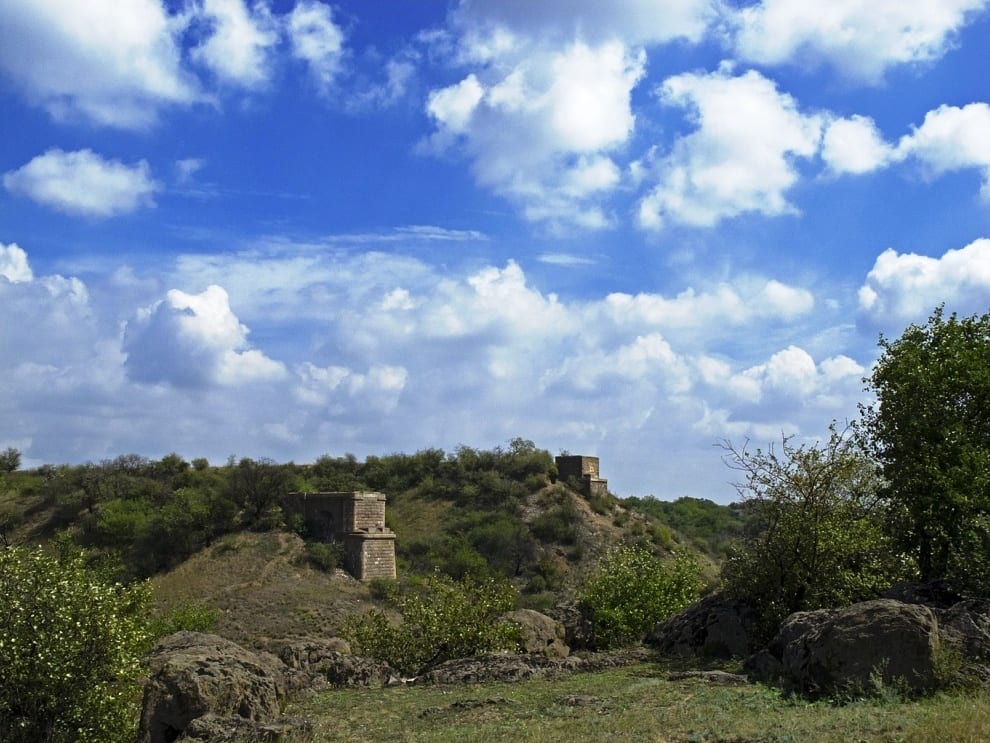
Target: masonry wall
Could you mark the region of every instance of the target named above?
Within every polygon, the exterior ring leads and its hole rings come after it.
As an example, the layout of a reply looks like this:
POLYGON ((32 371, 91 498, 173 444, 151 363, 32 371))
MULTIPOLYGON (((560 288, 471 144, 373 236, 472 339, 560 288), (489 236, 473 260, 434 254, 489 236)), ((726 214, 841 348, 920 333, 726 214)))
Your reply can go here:
POLYGON ((369 534, 353 535, 348 538, 345 551, 351 572, 362 580, 369 580, 378 578, 395 579, 397 575, 396 568, 394 543, 395 537, 393 532, 378 534, 369 534))
POLYGON ((599 478, 599 457, 567 455, 565 456, 558 456, 554 459, 558 469, 559 479, 566 480, 571 477, 580 480, 587 475, 593 478, 599 478))
POLYGON ((587 497, 603 495, 607 494, 607 480, 600 478, 599 473, 599 458, 590 456, 567 455, 555 457, 555 462, 557 466, 559 479, 564 482, 571 480, 577 481, 582 493, 587 497))
POLYGON ((282 507, 286 515, 301 515, 312 538, 325 542, 341 542, 344 547, 345 566, 357 579, 396 578, 395 549, 395 534, 385 526, 385 510, 386 496, 380 493, 350 492, 325 492, 321 493, 292 493, 282 498, 282 507))
POLYGON ((351 531, 356 531, 364 529, 385 529, 385 508, 386 496, 379 493, 356 493, 352 502, 352 510, 351 531))

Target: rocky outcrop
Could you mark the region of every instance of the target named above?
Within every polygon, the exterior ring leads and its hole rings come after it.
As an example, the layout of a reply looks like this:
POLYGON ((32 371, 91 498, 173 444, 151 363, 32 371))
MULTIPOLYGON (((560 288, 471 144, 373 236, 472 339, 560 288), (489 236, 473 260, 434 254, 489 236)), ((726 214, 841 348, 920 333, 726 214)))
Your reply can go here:
POLYGON ((961 601, 963 597, 952 589, 947 582, 939 580, 925 583, 915 582, 910 582, 898 584, 888 589, 882 594, 881 598, 890 598, 904 603, 921 604, 933 609, 947 609, 961 601))
POLYGON ((290 641, 281 644, 278 650, 278 656, 287 667, 321 680, 335 688, 353 688, 385 685, 398 682, 399 673, 386 663, 363 657, 351 655, 347 641, 338 638, 330 638, 324 641, 311 639, 290 641))
POLYGON ((716 658, 747 657, 756 650, 755 631, 758 617, 755 612, 747 603, 729 598, 722 594, 712 594, 684 610, 657 624, 646 638, 646 643, 654 647, 661 656, 682 658, 696 656, 716 658))
POLYGON ((948 644, 958 650, 963 657, 972 661, 990 661, 990 599, 970 599, 958 602, 948 609, 936 612, 939 620, 942 637, 948 644))
POLYGON ((171 743, 184 733, 191 722, 206 715, 221 717, 235 717, 259 723, 269 723, 278 720, 286 692, 285 667, 279 659, 267 653, 255 653, 219 636, 192 632, 180 632, 162 639, 149 656, 150 677, 145 688, 139 740, 143 743, 171 743))
POLYGON ((852 605, 841 609, 796 613, 785 620, 777 636, 768 646, 766 654, 748 662, 747 669, 752 673, 760 663, 772 666, 766 655, 779 662, 777 669, 786 687, 811 695, 839 692, 871 693, 883 686, 892 686, 915 692, 928 692, 938 684, 938 666, 941 647, 937 618, 932 610, 923 605, 908 604, 890 599, 879 599, 852 605))
POLYGON ((566 634, 564 624, 533 609, 521 609, 504 614, 500 621, 514 624, 520 626, 520 646, 522 651, 526 653, 536 653, 553 658, 563 658, 569 656, 570 650, 566 642, 566 634))
POLYGON ((589 649, 594 649, 594 628, 592 623, 585 615, 577 604, 568 602, 556 605, 551 611, 552 617, 563 625, 565 633, 565 642, 571 651, 589 649))
POLYGON ((303 670, 309 670, 311 666, 316 665, 326 652, 333 652, 351 654, 350 644, 343 638, 331 637, 329 638, 299 638, 282 640, 268 643, 265 647, 284 662, 288 667, 303 670))

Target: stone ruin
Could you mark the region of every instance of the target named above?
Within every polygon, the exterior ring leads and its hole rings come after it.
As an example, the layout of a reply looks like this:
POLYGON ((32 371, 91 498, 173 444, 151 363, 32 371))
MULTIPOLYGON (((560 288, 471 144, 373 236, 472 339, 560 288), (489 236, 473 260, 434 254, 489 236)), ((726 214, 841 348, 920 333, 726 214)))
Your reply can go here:
POLYGON ((576 483, 579 490, 587 497, 608 495, 607 480, 600 477, 598 457, 579 455, 562 455, 555 457, 559 480, 568 483, 576 483))
POLYGON ((285 516, 300 515, 311 538, 328 543, 341 543, 344 549, 344 563, 347 570, 361 581, 379 578, 396 579, 395 533, 385 526, 385 495, 378 492, 333 492, 303 493, 295 492, 283 497, 282 506, 285 516))

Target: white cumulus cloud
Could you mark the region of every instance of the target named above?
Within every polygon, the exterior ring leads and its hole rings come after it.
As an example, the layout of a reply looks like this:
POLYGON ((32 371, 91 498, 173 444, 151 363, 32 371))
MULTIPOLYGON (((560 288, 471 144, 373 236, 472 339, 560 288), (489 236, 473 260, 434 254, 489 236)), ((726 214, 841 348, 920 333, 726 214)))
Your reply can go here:
POLYGON ((595 309, 620 326, 629 327, 663 327, 668 333, 676 329, 687 329, 693 332, 703 328, 741 327, 756 321, 788 321, 807 315, 814 306, 814 297, 810 291, 771 279, 766 281, 754 280, 731 283, 725 282, 699 290, 691 287, 672 297, 654 293, 641 293, 634 295, 623 293, 610 293, 595 309))
POLYGON ((121 3, 110 0, 82 0, 68 4, 62 0, 33 0, 0 3, 0 27, 3 31, 0 47, 0 70, 10 77, 34 103, 43 107, 57 118, 82 117, 103 125, 130 128, 147 126, 155 121, 159 107, 172 104, 186 105, 203 98, 196 79, 183 70, 177 24, 158 0, 130 0, 121 3))
POLYGON ((108 160, 87 149, 67 153, 60 149, 51 149, 33 159, 20 168, 3 174, 3 184, 9 191, 23 195, 37 202, 69 214, 94 217, 108 217, 128 213, 144 206, 152 206, 159 185, 152 177, 148 164, 143 160, 133 165, 127 165, 116 160, 108 160))
POLYGON ((396 365, 373 365, 364 373, 354 371, 346 367, 334 365, 322 367, 306 362, 295 369, 297 379, 294 389, 294 396, 303 404, 326 410, 331 414, 340 415, 350 411, 354 405, 360 405, 384 412, 388 412, 394 409, 405 386, 408 374, 404 367, 396 365))
POLYGON ((469 68, 459 81, 431 92, 425 108, 435 123, 435 130, 424 143, 427 150, 457 149, 469 158, 476 182, 510 201, 527 220, 563 230, 576 226, 594 230, 614 225, 615 217, 607 203, 621 185, 623 168, 619 161, 636 127, 631 95, 646 73, 646 46, 682 38, 695 40, 701 38, 713 14, 710 2, 625 0, 613 3, 522 3, 462 2, 452 14, 453 50, 444 49, 454 63, 469 68))
POLYGON ((990 105, 981 102, 959 107, 944 105, 927 113, 921 126, 901 139, 897 147, 897 155, 901 158, 913 158, 936 175, 951 171, 970 168, 980 170, 984 180, 981 191, 982 198, 990 200, 990 105))
POLYGON ((542 0, 535 2, 524 0, 462 0, 454 15, 455 22, 480 44, 482 39, 490 39, 499 32, 535 37, 558 36, 569 39, 579 36, 594 43, 620 38, 634 44, 656 44, 682 39, 694 42, 700 41, 717 15, 720 3, 710 0, 614 0, 604 3, 599 0, 542 0))
POLYGON ((127 324, 123 347, 127 354, 126 366, 129 376, 135 381, 149 383, 167 383, 180 387, 202 387, 210 384, 235 385, 252 381, 277 380, 287 375, 284 366, 255 349, 248 348, 248 330, 231 310, 227 292, 220 286, 212 285, 199 294, 188 294, 179 290, 170 290, 164 299, 143 310, 127 324))
POLYGON ((287 18, 286 25, 295 57, 303 61, 308 65, 320 91, 325 94, 329 92, 340 70, 344 51, 344 34, 341 28, 334 23, 331 6, 312 0, 299 0, 287 18))
POLYGON ((12 283, 27 282, 33 280, 33 273, 30 267, 26 252, 15 243, 8 245, 0 244, 0 275, 12 283))
POLYGON ((964 26, 973 14, 986 7, 986 0, 835 0, 826 3, 814 3, 801 0, 764 0, 737 10, 733 20, 736 27, 735 47, 742 59, 763 64, 801 63, 812 65, 825 62, 848 76, 871 83, 879 82, 886 70, 896 65, 928 62, 940 58, 951 46, 954 33, 964 26))
POLYGON ((249 88, 256 88, 266 84, 271 76, 270 57, 279 40, 279 28, 267 5, 258 2, 251 10, 240 0, 202 0, 202 4, 197 5, 194 18, 209 28, 208 34, 191 52, 192 58, 207 67, 223 82, 249 88))
POLYGON ((937 305, 944 303, 950 311, 958 311, 965 314, 986 312, 990 301, 990 239, 980 238, 960 249, 949 250, 938 258, 888 249, 879 255, 859 292, 859 309, 863 318, 872 326, 897 329, 910 322, 923 322, 937 305))
POLYGON ((459 134, 467 130, 472 114, 484 96, 484 91, 476 76, 471 74, 458 83, 444 88, 432 91, 429 96, 426 107, 427 112, 443 127, 448 131, 459 134))
POLYGON ((795 211, 785 194, 800 178, 795 160, 813 157, 818 151, 823 123, 820 116, 801 114, 793 97, 777 90, 775 83, 753 70, 736 77, 725 67, 711 74, 687 73, 668 78, 659 90, 664 105, 687 109, 698 128, 675 141, 670 153, 654 164, 658 183, 640 203, 638 215, 641 227, 656 230, 670 222, 696 226, 711 226, 722 220, 751 211, 773 216, 795 211))
POLYGON ((822 157, 832 171, 838 173, 863 174, 877 169, 888 163, 894 154, 893 148, 885 142, 875 123, 871 118, 856 115, 849 118, 835 119, 828 124, 823 138, 822 157))

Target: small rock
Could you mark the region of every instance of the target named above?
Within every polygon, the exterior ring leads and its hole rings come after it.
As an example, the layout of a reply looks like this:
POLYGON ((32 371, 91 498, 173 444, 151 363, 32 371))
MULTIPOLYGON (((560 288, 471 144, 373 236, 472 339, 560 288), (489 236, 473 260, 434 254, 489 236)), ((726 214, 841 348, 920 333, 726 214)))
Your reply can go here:
POLYGON ((561 700, 561 704, 568 706, 591 706, 600 704, 602 700, 598 696, 583 694, 573 694, 565 697, 561 700))
POLYGON ((678 681, 688 679, 700 679, 715 685, 731 686, 744 685, 748 684, 749 680, 747 676, 725 672, 720 670, 695 670, 672 673, 668 677, 668 681, 678 681))

